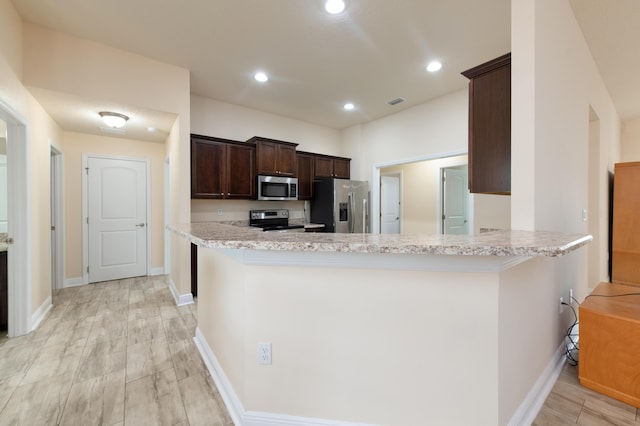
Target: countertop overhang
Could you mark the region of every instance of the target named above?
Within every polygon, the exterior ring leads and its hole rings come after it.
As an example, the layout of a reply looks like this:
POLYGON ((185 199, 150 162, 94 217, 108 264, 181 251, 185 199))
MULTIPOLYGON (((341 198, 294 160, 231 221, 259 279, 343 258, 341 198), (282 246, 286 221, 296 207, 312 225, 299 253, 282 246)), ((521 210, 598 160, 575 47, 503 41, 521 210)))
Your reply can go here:
POLYGON ((251 228, 218 222, 207 222, 175 225, 168 225, 169 229, 200 247, 220 249, 283 251, 342 253, 379 253, 422 255, 474 256, 558 257, 565 255, 587 244, 593 239, 591 235, 542 231, 497 230, 468 235, 426 235, 310 233, 270 233, 251 228))

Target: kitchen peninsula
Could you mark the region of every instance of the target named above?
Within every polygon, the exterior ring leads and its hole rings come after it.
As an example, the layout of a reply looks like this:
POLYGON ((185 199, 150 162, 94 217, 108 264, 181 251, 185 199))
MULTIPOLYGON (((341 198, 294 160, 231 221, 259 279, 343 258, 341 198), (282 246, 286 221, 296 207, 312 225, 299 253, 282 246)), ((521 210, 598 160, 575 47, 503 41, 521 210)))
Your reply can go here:
POLYGON ((556 290, 550 286, 557 262, 575 262, 592 236, 546 232, 494 231, 469 236, 288 233, 268 233, 224 223, 195 223, 169 228, 200 247, 198 258, 198 327, 195 340, 237 425, 309 424, 374 424, 393 425, 446 424, 503 425, 522 416, 523 405, 558 349, 559 336, 546 330, 548 323, 557 324, 556 290), (272 364, 258 364, 258 343, 271 343, 272 364))

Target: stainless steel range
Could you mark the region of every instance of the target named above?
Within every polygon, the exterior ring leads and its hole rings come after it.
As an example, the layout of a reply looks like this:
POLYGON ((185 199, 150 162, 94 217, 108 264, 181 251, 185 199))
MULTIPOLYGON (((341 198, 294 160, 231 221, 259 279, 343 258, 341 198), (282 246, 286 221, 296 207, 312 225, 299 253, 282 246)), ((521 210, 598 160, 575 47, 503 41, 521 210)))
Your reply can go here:
POLYGON ((264 231, 273 232, 305 232, 304 225, 289 225, 289 211, 286 209, 273 209, 271 210, 250 210, 250 226, 262 228, 264 231))

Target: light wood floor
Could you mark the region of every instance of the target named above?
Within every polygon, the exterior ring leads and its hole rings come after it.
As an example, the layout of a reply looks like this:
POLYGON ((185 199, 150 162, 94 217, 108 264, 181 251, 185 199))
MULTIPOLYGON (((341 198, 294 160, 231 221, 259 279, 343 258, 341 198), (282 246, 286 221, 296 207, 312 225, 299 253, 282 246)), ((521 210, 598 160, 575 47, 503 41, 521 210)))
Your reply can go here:
POLYGON ((37 330, 28 335, 12 339, 0 338, 0 425, 233 425, 231 420, 193 341, 196 324, 196 305, 177 307, 165 282, 165 276, 107 282, 56 291, 53 297, 54 307, 37 330))
POLYGON ((578 367, 566 364, 561 374, 535 421, 533 425, 546 426, 555 426, 576 424, 590 426, 623 425, 640 425, 640 416, 636 408, 583 387, 579 385, 578 374, 578 367))
MULTIPOLYGON (((61 290, 54 293, 54 307, 37 330, 26 336, 12 339, 0 338, 0 424, 39 425, 233 425, 220 396, 192 340, 196 324, 196 305, 176 307, 163 276, 109 282, 61 290)), ((566 365, 534 423, 541 426, 570 425, 640 425, 638 409, 579 386, 578 368, 566 365)))

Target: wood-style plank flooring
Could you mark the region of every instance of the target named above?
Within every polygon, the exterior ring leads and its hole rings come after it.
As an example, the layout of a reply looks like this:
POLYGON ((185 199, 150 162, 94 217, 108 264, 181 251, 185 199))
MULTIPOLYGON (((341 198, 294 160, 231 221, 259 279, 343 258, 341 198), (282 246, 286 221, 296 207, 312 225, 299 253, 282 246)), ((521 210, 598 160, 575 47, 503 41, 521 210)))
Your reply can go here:
POLYGON ((60 290, 53 294, 54 306, 38 329, 28 335, 15 338, 0 338, 0 425, 233 425, 230 417, 193 341, 196 324, 196 305, 177 307, 167 286, 165 276, 113 281, 60 290))
POLYGON ((540 426, 560 426, 577 424, 587 426, 630 425, 640 425, 640 414, 636 408, 581 386, 578 379, 578 367, 566 364, 533 424, 540 426))
MULTIPOLYGON (((162 276, 113 281, 56 291, 53 297, 54 307, 36 331, 18 338, 0 338, 0 424, 34 425, 233 425, 230 417, 193 341, 196 324, 196 304, 177 308, 166 284, 166 278, 162 276)), ((640 416, 636 408, 607 397, 580 386, 578 382, 578 368, 567 364, 535 420, 534 426, 578 425, 640 425, 640 416)))

